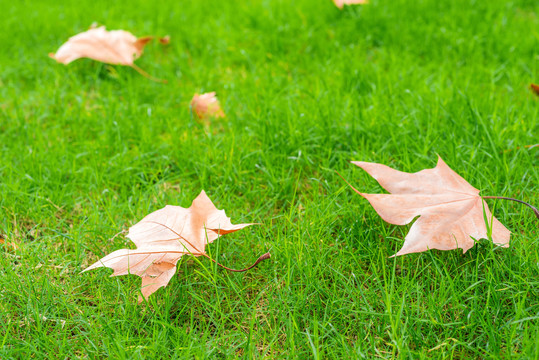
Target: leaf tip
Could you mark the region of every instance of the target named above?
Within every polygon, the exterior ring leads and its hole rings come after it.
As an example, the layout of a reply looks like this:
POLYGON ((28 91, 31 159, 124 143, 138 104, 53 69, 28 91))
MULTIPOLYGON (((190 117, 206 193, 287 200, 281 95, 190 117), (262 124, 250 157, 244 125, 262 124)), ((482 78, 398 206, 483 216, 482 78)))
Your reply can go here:
POLYGON ((437 161, 437 165, 441 164, 445 164, 445 162, 439 154, 436 154, 438 158, 437 161))
POLYGON ((153 36, 146 36, 144 37, 138 38, 135 42, 135 46, 138 51, 142 52, 142 51, 146 44, 152 40, 153 38, 153 36))

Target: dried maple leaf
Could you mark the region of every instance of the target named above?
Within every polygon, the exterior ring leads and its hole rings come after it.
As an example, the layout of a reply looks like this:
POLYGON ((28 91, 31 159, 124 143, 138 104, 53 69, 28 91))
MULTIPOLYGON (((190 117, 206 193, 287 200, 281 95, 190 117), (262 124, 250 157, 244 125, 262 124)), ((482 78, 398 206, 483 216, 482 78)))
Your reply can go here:
POLYGON ((210 92, 199 95, 198 93, 194 95, 190 105, 193 112, 199 119, 216 118, 222 118, 226 116, 221 108, 215 92, 210 92))
POLYGON ((340 9, 341 9, 345 6, 343 5, 361 5, 368 4, 369 2, 369 0, 334 0, 335 5, 340 9))
POLYGON ((407 173, 398 171, 382 164, 363 162, 351 162, 363 169, 378 181, 382 187, 392 194, 367 194, 354 190, 369 201, 379 215, 387 222, 398 225, 408 224, 419 216, 416 222, 412 225, 402 248, 393 256, 425 251, 429 249, 450 250, 460 248, 465 252, 474 245, 475 239, 488 238, 488 232, 485 219, 489 222, 493 242, 504 247, 509 247, 510 233, 490 212, 486 203, 479 194, 479 190, 473 187, 460 176, 446 165, 440 157, 435 168, 422 170, 416 173, 407 173))
MULTIPOLYGON (((240 230, 252 224, 241 224, 233 225, 223 210, 218 210, 203 190, 189 208, 169 205, 148 215, 129 229, 127 236, 136 245, 138 249, 123 249, 115 251, 88 267, 85 271, 100 267, 108 267, 114 270, 112 276, 134 274, 142 277, 142 296, 146 298, 160 288, 166 286, 175 272, 177 262, 183 255, 204 256, 209 258, 205 251, 205 246, 223 235, 240 230)), ((269 253, 263 255, 249 268, 238 270, 230 269, 216 262, 219 265, 231 271, 245 271, 255 266, 261 261, 270 257, 269 253)), ((141 296, 138 301, 143 301, 141 296)))
POLYGON ((100 27, 92 27, 88 30, 72 37, 65 43, 61 46, 55 54, 51 53, 49 56, 59 62, 66 65, 80 58, 88 58, 108 64, 130 66, 143 75, 154 80, 163 81, 154 78, 134 64, 134 61, 140 57, 146 44, 154 38, 150 36, 138 38, 129 32, 122 30, 117 30, 107 31, 104 25, 100 27))

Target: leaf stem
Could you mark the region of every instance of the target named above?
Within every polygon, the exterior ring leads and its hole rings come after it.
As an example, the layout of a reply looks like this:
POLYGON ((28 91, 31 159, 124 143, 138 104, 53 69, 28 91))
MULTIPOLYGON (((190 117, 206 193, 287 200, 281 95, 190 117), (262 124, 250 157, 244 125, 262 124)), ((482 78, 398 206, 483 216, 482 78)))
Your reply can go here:
POLYGON ((482 196, 483 199, 498 199, 514 201, 525 205, 532 209, 532 210, 535 214, 535 215, 539 220, 539 210, 535 207, 528 203, 521 200, 516 199, 508 197, 492 196, 482 196))
POLYGON ((229 271, 234 272, 244 272, 249 270, 253 268, 263 261, 270 258, 272 254, 268 253, 265 253, 257 259, 255 263, 248 267, 240 270, 229 268, 221 264, 207 255, 203 254, 205 256, 219 266, 229 271))
POLYGON ((168 81, 163 79, 156 78, 152 76, 142 69, 135 64, 134 63, 130 65, 133 69, 134 69, 140 74, 145 77, 153 81, 161 83, 168 83, 168 81))
MULTIPOLYGON (((177 232, 168 226, 164 224, 158 222, 150 221, 146 221, 149 223, 153 223, 164 227, 173 233, 178 236, 179 239, 182 239, 189 245, 200 252, 199 254, 191 254, 199 257, 201 255, 207 258, 219 266, 227 270, 234 272, 244 272, 249 270, 258 265, 261 261, 271 258, 271 253, 266 253, 259 257, 255 263, 249 267, 241 270, 233 269, 227 267, 221 264, 212 258, 203 251, 201 251, 195 246, 185 238, 183 237, 177 232)), ((175 240, 174 238, 170 240, 175 240)))

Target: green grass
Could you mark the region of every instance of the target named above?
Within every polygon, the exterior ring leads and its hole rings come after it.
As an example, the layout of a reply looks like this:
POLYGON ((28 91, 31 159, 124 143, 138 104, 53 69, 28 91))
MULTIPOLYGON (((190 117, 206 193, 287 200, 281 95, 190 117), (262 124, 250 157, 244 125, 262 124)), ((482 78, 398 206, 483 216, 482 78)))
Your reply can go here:
POLYGON ((538 205, 539 149, 523 147, 539 142, 539 102, 526 87, 539 79, 539 4, 533 0, 502 1, 372 0, 372 5, 338 10, 330 0, 176 1, 158 3, 139 1, 113 5, 103 0, 2 2, 0 69, 0 232, 7 242, 0 246, 0 358, 259 358, 370 358, 537 359, 539 355, 539 253, 538 222, 527 208, 515 203, 488 200, 494 215, 512 231, 511 247, 501 250, 485 240, 463 255, 461 251, 434 251, 389 259, 401 246, 408 228, 388 225, 332 171, 337 170, 364 192, 382 192, 377 183, 348 160, 380 162, 409 173, 434 166, 438 155, 485 195, 512 196, 538 205), (126 246, 124 237, 109 238, 165 204, 188 206, 201 189, 236 222, 259 222, 263 225, 225 236, 208 247, 212 256, 229 267, 243 268, 269 249, 273 257, 246 274, 228 273, 203 258, 184 257, 170 285, 151 296, 149 304, 136 305, 141 280, 136 276, 109 277, 110 269, 79 272, 107 253, 126 246), (70 35, 86 30, 93 21, 140 35, 171 35, 170 47, 150 44, 137 64, 154 76, 170 80, 167 85, 149 81, 130 68, 104 65, 86 59, 64 66, 48 58, 70 35), (191 117, 188 104, 194 92, 217 91, 227 116, 206 128, 191 117))

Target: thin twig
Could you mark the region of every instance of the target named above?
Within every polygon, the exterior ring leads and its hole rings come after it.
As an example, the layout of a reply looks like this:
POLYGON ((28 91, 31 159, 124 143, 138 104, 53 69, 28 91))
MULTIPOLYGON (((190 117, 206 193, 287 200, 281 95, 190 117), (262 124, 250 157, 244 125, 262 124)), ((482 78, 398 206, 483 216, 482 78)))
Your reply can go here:
POLYGON ((234 272, 244 272, 249 270, 253 268, 263 261, 270 258, 272 254, 268 253, 265 253, 257 259, 255 263, 248 267, 240 270, 229 268, 219 263, 215 260, 206 255, 209 259, 219 266, 229 271, 234 272))
POLYGON ((513 149, 507 149, 503 151, 503 153, 507 153, 512 151, 515 150, 519 150, 524 148, 525 149, 531 149, 539 147, 539 144, 535 144, 531 145, 526 145, 517 147, 513 149))
POLYGON ((532 209, 532 210, 535 214, 535 215, 539 220, 539 210, 535 207, 528 203, 521 200, 516 199, 507 197, 493 196, 482 196, 483 199, 498 199, 514 201, 525 205, 532 209))
POLYGON ((145 77, 153 81, 161 83, 168 83, 168 81, 163 79, 156 78, 152 76, 139 67, 135 64, 134 63, 130 65, 133 69, 134 69, 140 74, 145 77))
POLYGON ((363 194, 348 182, 339 172, 335 171, 336 174, 345 182, 357 193, 362 196, 363 196, 363 194))
POLYGON ((145 221, 149 223, 153 223, 164 227, 173 233, 181 239, 183 239, 189 245, 201 253, 197 255, 201 255, 207 258, 219 266, 229 271, 236 272, 244 272, 249 270, 257 266, 260 262, 270 258, 271 257, 270 253, 266 253, 259 257, 255 263, 249 267, 240 270, 229 268, 221 264, 212 258, 203 251, 202 251, 195 246, 173 229, 164 224, 158 222, 152 221, 145 221))

